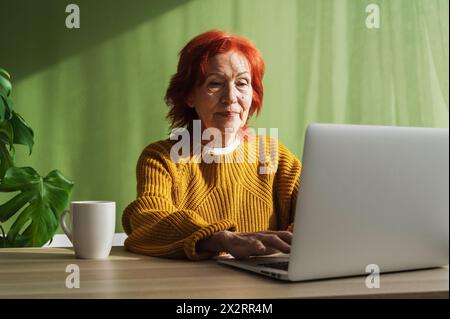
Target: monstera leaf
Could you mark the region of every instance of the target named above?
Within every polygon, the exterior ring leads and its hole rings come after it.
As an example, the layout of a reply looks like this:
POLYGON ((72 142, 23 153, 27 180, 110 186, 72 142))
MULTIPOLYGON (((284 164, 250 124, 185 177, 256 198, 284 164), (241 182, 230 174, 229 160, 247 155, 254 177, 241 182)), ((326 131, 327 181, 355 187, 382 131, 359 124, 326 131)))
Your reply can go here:
POLYGON ((0 180, 9 168, 14 165, 14 156, 15 150, 13 145, 14 137, 13 127, 9 121, 0 122, 0 180), (7 145, 9 147, 9 151, 8 149, 7 145))
POLYGON ((31 155, 34 143, 34 133, 30 126, 26 122, 18 113, 13 110, 13 104, 10 96, 12 89, 9 73, 0 67, 0 179, 4 177, 5 171, 14 165, 14 152, 15 154, 14 144, 19 144, 27 146, 29 150, 29 155, 31 155), (9 146, 9 150, 8 152, 7 146, 9 146))
POLYGON ((12 100, 8 97, 0 90, 0 122, 6 119, 11 119, 12 115, 12 109, 13 105, 12 100))
POLYGON ((34 142, 34 132, 20 115, 14 111, 11 111, 11 117, 10 122, 14 133, 13 138, 13 143, 28 146, 29 150, 29 155, 31 155, 34 142))
POLYGON ((0 92, 4 94, 5 96, 9 96, 12 90, 11 79, 11 78, 8 72, 2 68, 0 68, 0 92))
POLYGON ((68 203, 73 183, 64 176, 57 170, 51 171, 44 179, 32 167, 15 167, 14 163, 15 153, 14 143, 27 146, 31 155, 34 143, 34 132, 21 116, 13 110, 13 103, 11 97, 12 88, 10 74, 0 67, 0 192, 10 192, 21 191, 16 196, 0 206, 0 247, 42 246, 52 238, 58 226, 59 216, 68 203), (1 223, 8 220, 14 215, 18 216, 6 235, 1 223))
POLYGON ((2 205, 0 207, 0 223, 4 222, 14 215, 20 210, 23 209, 11 227, 6 238, 3 238, 3 246, 12 247, 39 247, 43 245, 51 239, 56 231, 60 215, 67 205, 74 184, 57 170, 51 171, 47 176, 43 178, 31 167, 12 167, 7 170, 0 186, 0 191, 9 192, 20 191, 20 193, 2 205))
POLYGON ((10 77, 9 73, 5 70, 1 68, 0 69, 0 122, 4 120, 5 118, 10 120, 11 116, 12 106, 12 102, 8 95, 10 95, 12 90, 12 86, 10 81, 10 77))

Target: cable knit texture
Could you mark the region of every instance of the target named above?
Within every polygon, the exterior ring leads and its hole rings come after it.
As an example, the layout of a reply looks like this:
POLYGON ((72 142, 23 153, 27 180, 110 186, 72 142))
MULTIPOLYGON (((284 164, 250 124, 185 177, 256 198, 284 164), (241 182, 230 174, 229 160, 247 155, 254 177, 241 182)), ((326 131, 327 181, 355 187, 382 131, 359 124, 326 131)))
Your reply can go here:
POLYGON ((152 143, 144 149, 137 163, 137 198, 125 208, 122 218, 123 227, 128 237, 124 244, 128 250, 141 254, 173 258, 187 258, 194 260, 209 258, 214 254, 196 252, 196 243, 218 231, 227 230, 243 232, 251 232, 269 230, 285 230, 291 228, 300 179, 301 163, 287 148, 275 139, 255 136, 243 142, 232 153, 223 155, 209 155, 200 162, 201 155, 190 155, 186 157, 171 158, 171 149, 177 142, 169 139, 152 143))

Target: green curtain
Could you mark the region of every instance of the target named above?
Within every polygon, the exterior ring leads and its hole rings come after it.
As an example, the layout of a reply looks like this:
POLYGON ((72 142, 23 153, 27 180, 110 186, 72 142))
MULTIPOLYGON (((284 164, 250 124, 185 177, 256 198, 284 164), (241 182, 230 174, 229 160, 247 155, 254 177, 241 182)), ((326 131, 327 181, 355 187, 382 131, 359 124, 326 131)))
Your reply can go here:
MULTIPOLYGON (((43 175, 56 167, 75 182, 72 200, 115 200, 117 204, 117 231, 122 231, 120 219, 123 208, 136 197, 135 165, 141 151, 148 143, 168 137, 167 110, 163 98, 170 77, 175 71, 178 52, 189 39, 206 30, 217 28, 240 34, 251 39, 261 51, 266 61, 265 94, 262 114, 251 124, 256 128, 278 128, 279 139, 301 158, 305 127, 312 122, 449 127, 448 0, 182 0, 77 0, 73 1, 43 0, 0 0, 0 66, 10 71, 13 82, 13 99, 15 107, 35 131, 35 145, 33 153, 29 158, 25 148, 18 147, 16 157, 18 166, 32 166, 43 175), (65 28, 65 8, 71 2, 80 6, 81 29, 65 28), (371 3, 379 5, 381 22, 379 30, 366 28, 366 6, 371 3)), ((7 194, 0 194, 1 203, 6 199, 7 194)))

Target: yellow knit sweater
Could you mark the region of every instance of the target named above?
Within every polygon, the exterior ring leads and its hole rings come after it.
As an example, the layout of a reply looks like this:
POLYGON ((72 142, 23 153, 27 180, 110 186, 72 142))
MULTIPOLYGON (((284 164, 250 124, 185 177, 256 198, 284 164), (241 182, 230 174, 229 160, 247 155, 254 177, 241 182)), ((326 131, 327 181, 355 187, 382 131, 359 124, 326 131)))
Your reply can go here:
POLYGON ((177 258, 202 259, 212 257, 207 253, 196 252, 196 243, 218 231, 227 230, 246 232, 269 230, 286 230, 293 221, 293 216, 300 179, 301 163, 286 147, 276 140, 256 136, 242 143, 231 154, 210 156, 209 162, 200 161, 198 155, 194 155, 177 162, 171 160, 170 151, 175 142, 168 139, 150 144, 143 151, 137 163, 137 198, 125 208, 122 218, 123 227, 128 237, 125 242, 126 248, 136 253, 154 256, 177 258))

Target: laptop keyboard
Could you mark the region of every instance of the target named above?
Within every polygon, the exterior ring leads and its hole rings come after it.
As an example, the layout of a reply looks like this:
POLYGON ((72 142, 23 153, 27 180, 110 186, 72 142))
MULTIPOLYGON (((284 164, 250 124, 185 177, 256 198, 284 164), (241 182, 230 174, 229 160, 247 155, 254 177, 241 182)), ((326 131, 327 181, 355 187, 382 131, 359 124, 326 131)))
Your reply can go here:
POLYGON ((289 262, 287 261, 283 262, 275 262, 263 263, 259 263, 258 266, 260 266, 272 268, 288 271, 288 268, 289 262))

